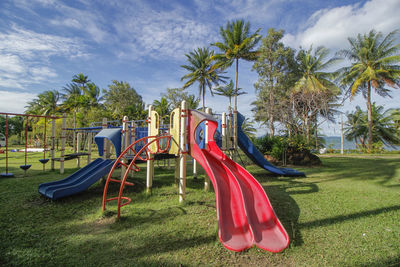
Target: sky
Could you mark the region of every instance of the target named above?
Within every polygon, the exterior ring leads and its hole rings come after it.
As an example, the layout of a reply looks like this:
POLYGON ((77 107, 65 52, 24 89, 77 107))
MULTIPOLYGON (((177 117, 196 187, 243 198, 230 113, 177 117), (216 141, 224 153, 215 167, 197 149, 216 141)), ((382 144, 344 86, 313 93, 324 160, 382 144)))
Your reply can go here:
MULTIPOLYGON (((0 0, 0 111, 22 113, 27 103, 43 91, 63 88, 75 74, 83 73, 101 88, 105 88, 115 80, 129 82, 149 105, 167 89, 182 87, 181 77, 187 73, 181 66, 186 63, 185 54, 199 47, 209 46, 213 42, 220 41, 219 28, 236 19, 243 19, 251 23, 251 31, 261 28, 260 34, 265 37, 269 28, 284 29, 283 43, 295 49, 324 45, 333 53, 339 49, 348 48, 347 38, 366 33, 373 29, 386 34, 400 27, 400 0, 353 1, 349 0, 222 0, 218 1, 192 0, 147 1, 143 0, 72 0, 68 1, 46 0, 0 0)), ((239 86, 248 93, 238 98, 238 110, 246 116, 253 117, 250 103, 256 99, 254 85, 258 78, 250 62, 239 61, 239 86)), ((400 90, 393 90, 392 99, 373 94, 372 100, 386 108, 399 108, 400 90)), ((227 110, 227 99, 220 96, 211 97, 207 91, 206 102, 217 114, 227 110)), ((365 110, 365 100, 360 95, 345 102, 342 111, 347 112, 354 110, 358 104, 365 110)), ((324 123, 321 127, 324 135, 339 135, 339 123, 324 123)), ((198 85, 188 88, 189 93, 198 95, 198 85)), ((265 126, 257 125, 259 135, 266 132, 265 126)), ((227 71, 227 76, 234 78, 233 67, 227 71)))

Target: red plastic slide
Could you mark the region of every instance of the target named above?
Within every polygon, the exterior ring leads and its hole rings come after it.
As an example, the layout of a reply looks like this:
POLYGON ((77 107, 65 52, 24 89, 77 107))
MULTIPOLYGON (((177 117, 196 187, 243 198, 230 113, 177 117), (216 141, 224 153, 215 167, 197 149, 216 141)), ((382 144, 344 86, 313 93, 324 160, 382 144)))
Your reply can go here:
POLYGON ((213 184, 216 195, 217 214, 219 230, 219 237, 222 244, 227 248, 234 251, 241 251, 250 247, 254 244, 263 249, 273 252, 278 252, 286 248, 289 243, 289 237, 276 215, 263 188, 253 176, 238 164, 228 158, 219 148, 215 142, 213 137, 218 123, 211 117, 204 113, 191 110, 189 117, 189 135, 190 155, 194 158, 202 165, 213 184), (201 149, 196 142, 196 129, 203 120, 208 120, 208 144, 207 149, 201 149))

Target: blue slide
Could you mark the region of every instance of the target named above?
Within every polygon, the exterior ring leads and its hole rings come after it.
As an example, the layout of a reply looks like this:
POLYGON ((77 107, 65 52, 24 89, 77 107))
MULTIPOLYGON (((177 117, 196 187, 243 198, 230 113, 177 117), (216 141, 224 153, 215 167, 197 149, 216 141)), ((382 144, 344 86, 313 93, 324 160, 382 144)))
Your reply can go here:
POLYGON ((242 131, 241 126, 244 120, 244 116, 238 113, 238 145, 247 156, 255 163, 262 168, 271 172, 275 174, 286 176, 305 176, 305 173, 293 169, 287 168, 280 168, 273 165, 268 161, 264 157, 262 153, 258 150, 245 133, 242 131))
POLYGON ((101 178, 109 173, 114 163, 114 160, 98 158, 89 164, 82 168, 77 171, 71 175, 64 179, 57 181, 45 183, 40 184, 38 189, 39 193, 46 197, 54 200, 75 194, 84 191, 101 178))

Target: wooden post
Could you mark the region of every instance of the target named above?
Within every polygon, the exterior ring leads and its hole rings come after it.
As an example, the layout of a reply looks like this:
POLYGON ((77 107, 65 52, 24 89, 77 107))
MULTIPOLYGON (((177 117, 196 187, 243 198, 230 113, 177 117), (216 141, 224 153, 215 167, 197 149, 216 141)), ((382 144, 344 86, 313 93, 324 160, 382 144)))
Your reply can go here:
POLYGON ((88 149, 87 164, 90 164, 91 162, 92 146, 92 142, 93 136, 92 132, 90 132, 87 134, 88 142, 88 149))
POLYGON ((175 179, 174 181, 175 187, 178 187, 179 182, 180 170, 180 159, 181 158, 177 157, 175 159, 175 171, 174 175, 175 179))
MULTIPOLYGON (((154 169, 154 161, 153 156, 150 149, 150 145, 149 148, 149 159, 147 160, 147 164, 146 183, 146 191, 147 193, 151 193, 153 179, 154 169)), ((154 106, 150 105, 148 111, 148 136, 151 136, 152 132, 151 131, 151 123, 157 123, 151 121, 151 113, 153 109, 153 107, 154 106)), ((148 143, 149 142, 153 139, 148 139, 148 143)))
MULTIPOLYGON (((135 142, 136 140, 136 125, 134 121, 132 119, 131 123, 130 136, 130 143, 129 145, 135 142)), ((134 154, 132 150, 129 150, 129 155, 133 155, 134 154)), ((131 177, 135 176, 134 175, 134 172, 130 172, 131 177)), ((135 146, 133 146, 132 149, 135 150, 135 146)))
MULTIPOLYGON (((81 148, 82 134, 83 133, 79 132, 76 135, 77 141, 76 139, 77 153, 79 154, 81 152, 81 148)), ((77 159, 77 168, 80 168, 80 156, 78 156, 77 159)))
POLYGON ((185 198, 186 184, 186 157, 187 149, 186 151, 187 125, 187 120, 189 113, 188 109, 187 111, 187 106, 186 101, 182 101, 181 106, 181 115, 180 136, 180 162, 179 183, 179 201, 180 203, 184 202, 185 198))
POLYGON ((56 126, 56 119, 52 119, 52 123, 51 138, 51 149, 50 153, 51 157, 51 170, 55 170, 55 159, 54 161, 55 155, 55 144, 56 126))
POLYGON ((60 152, 61 150, 60 161, 60 174, 64 174, 64 166, 65 154, 66 136, 66 114, 63 114, 62 122, 61 137, 61 147, 60 152))
MULTIPOLYGON (((210 187, 210 179, 207 174, 205 174, 204 179, 204 189, 205 191, 209 191, 210 187)), ((206 121, 205 134, 204 138, 205 142, 205 146, 207 150, 208 147, 208 121, 206 121)), ((210 108, 206 108, 206 113, 208 114, 212 114, 212 112, 210 108)))
POLYGON ((226 117, 226 113, 224 112, 223 111, 222 116, 221 130, 222 146, 222 150, 225 154, 227 149, 226 130, 226 122, 227 124, 226 117))
MULTIPOLYGON (((124 116, 122 121, 123 125, 122 134, 123 141, 121 151, 124 151, 127 146, 128 148, 129 144, 129 132, 128 117, 126 116, 124 116)), ((124 165, 121 165, 121 180, 122 180, 124 176, 127 169, 126 168, 124 165)), ((122 160, 123 164, 127 164, 127 160, 125 156, 122 160)))
MULTIPOLYGON (((104 138, 103 153, 103 158, 104 160, 107 159, 107 151, 108 151, 107 147, 108 143, 106 138, 104 138)), ((107 128, 107 118, 103 118, 102 123, 102 128, 105 129, 107 128)))
POLYGON ((193 179, 195 179, 196 181, 197 177, 197 162, 194 158, 193 161, 193 179))

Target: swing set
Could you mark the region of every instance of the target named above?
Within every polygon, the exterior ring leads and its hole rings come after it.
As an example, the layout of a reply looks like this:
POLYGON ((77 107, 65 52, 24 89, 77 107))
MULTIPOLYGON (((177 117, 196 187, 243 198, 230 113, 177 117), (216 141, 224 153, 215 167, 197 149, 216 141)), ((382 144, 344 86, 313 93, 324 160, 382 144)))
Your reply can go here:
MULTIPOLYGON (((46 129, 48 119, 52 119, 52 124, 51 147, 51 157, 54 158, 54 154, 55 152, 54 148, 55 144, 54 142, 55 138, 55 120, 60 118, 53 116, 46 116, 30 114, 26 114, 8 113, 0 112, 0 115, 5 115, 6 119, 5 138, 5 152, 6 164, 5 169, 7 170, 3 173, 0 173, 0 177, 12 177, 15 175, 9 171, 9 124, 8 122, 9 116, 20 116, 25 117, 25 139, 24 160, 24 164, 19 166, 24 172, 24 176, 26 176, 26 172, 32 165, 27 163, 28 141, 28 131, 29 125, 28 121, 30 117, 43 118, 45 119, 44 127, 43 140, 43 158, 38 161, 43 164, 43 171, 45 171, 45 164, 49 162, 49 158, 46 158, 47 142, 47 127, 46 129)), ((52 161, 52 169, 54 169, 54 161, 52 161)))

